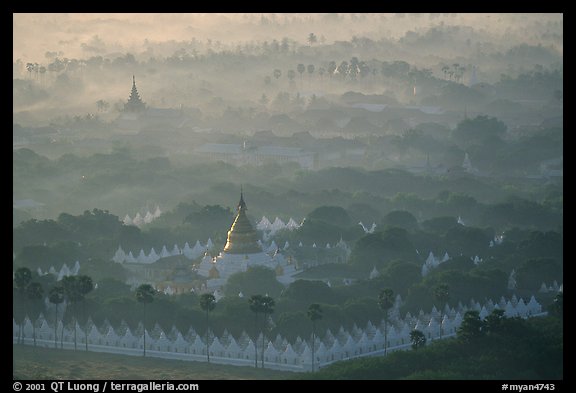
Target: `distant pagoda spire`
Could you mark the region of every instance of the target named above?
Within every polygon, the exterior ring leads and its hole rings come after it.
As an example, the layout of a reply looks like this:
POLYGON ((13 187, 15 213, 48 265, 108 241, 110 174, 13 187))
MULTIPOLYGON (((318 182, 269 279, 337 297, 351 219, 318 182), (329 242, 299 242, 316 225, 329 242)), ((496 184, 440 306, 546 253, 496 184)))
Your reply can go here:
POLYGON ((243 198, 243 191, 241 188, 240 200, 237 207, 238 211, 234 221, 229 231, 228 230, 227 242, 224 248, 224 252, 230 254, 249 254, 258 253, 263 251, 258 243, 258 236, 252 225, 246 215, 247 208, 243 198))
POLYGON ((146 107, 144 103, 141 99, 138 92, 135 81, 135 77, 133 74, 133 83, 131 93, 127 103, 125 104, 124 109, 127 112, 140 112, 144 111, 146 107))
POLYGON ((243 196, 243 187, 241 184, 241 191, 240 200, 238 206, 237 205, 238 210, 242 209, 245 210, 247 209, 246 204, 244 201, 243 196))

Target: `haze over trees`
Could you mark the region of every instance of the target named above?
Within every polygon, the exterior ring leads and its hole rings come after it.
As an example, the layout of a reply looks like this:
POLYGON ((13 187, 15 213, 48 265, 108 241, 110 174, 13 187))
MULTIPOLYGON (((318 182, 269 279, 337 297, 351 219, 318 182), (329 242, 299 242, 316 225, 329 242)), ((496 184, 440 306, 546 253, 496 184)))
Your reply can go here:
MULTIPOLYGON (((143 335, 142 355, 146 356, 146 337, 160 331, 194 332, 205 340, 206 362, 219 362, 211 352, 213 340, 231 336, 254 342, 254 367, 265 368, 265 350, 281 336, 293 343, 298 339, 311 343, 313 379, 471 379, 562 379, 563 230, 563 14, 291 14, 253 14, 14 14, 13 92, 13 317, 19 328, 14 334, 14 345, 28 343, 20 324, 44 315, 54 335, 54 348, 64 348, 64 326, 88 352, 88 335, 76 337, 76 331, 106 324, 143 335), (438 324, 441 341, 426 338, 425 330, 412 330, 404 352, 382 348, 386 356, 339 363, 319 369, 316 343, 341 329, 378 325, 387 337, 395 318, 435 308, 439 311, 513 296, 527 300, 533 295, 549 312, 548 317, 520 320, 493 313, 481 319, 479 310, 467 312, 455 339, 438 324), (254 227, 269 220, 270 227, 256 231, 266 252, 283 255, 298 272, 290 283, 281 283, 282 267, 251 266, 232 275, 219 288, 209 287, 197 269, 202 260, 212 261, 225 246, 241 189, 247 204, 247 217, 254 227), (112 261, 118 251, 135 258, 157 254, 142 282, 127 265, 112 261), (142 105, 132 112, 127 100, 136 90, 142 105), (193 259, 184 254, 184 244, 202 249, 193 259), (168 280, 187 285, 185 290, 166 289, 168 280)), ((39 342, 33 322, 33 344, 39 342)))

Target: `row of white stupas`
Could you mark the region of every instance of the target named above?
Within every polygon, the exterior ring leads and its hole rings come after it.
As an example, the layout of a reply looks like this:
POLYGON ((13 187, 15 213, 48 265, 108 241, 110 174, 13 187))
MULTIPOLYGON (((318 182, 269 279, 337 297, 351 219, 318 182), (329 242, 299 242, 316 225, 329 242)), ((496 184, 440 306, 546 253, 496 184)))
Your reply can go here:
MULTIPOLYGON (((162 258, 178 255, 183 255, 192 260, 206 255, 206 251, 210 251, 215 247, 210 237, 204 245, 198 239, 192 249, 187 241, 181 249, 176 243, 170 250, 164 245, 159 253, 152 247, 147 254, 142 248, 137 254, 130 251, 127 254, 120 245, 111 260, 117 263, 129 263, 150 264, 162 258)), ((277 252, 281 250, 288 250, 291 246, 287 240, 282 247, 279 247, 273 239, 269 245, 265 245, 260 239, 258 243, 262 248, 268 254, 277 252)), ((347 250, 350 248, 342 239, 333 245, 328 243, 324 246, 327 250, 335 247, 339 247, 347 250)), ((310 246, 313 248, 318 248, 315 242, 310 246)), ((303 243, 299 242, 298 247, 304 247, 303 243)))
POLYGON ((145 224, 149 224, 160 216, 163 213, 157 205, 153 214, 148 210, 145 214, 141 215, 140 212, 137 212, 133 219, 127 213, 123 220, 124 225, 133 225, 139 227, 145 224))
POLYGON ((171 251, 164 245, 159 253, 157 253, 153 246, 147 255, 142 248, 135 258, 132 252, 133 251, 125 252, 120 245, 111 260, 117 263, 130 263, 151 264, 162 258, 178 255, 183 255, 190 259, 195 259, 203 255, 214 248, 214 244, 209 237, 204 246, 198 239, 192 249, 187 241, 181 249, 176 243, 171 249, 171 251))
POLYGON ((298 228, 303 224, 299 224, 291 217, 286 224, 278 217, 272 222, 265 216, 263 216, 260 221, 256 225, 256 229, 261 230, 259 231, 267 232, 268 235, 272 235, 276 232, 283 229, 293 230, 298 228))
MULTIPOLYGON (((143 347, 143 335, 146 334, 147 356, 188 360, 206 361, 206 344, 204 335, 200 335, 191 327, 184 335, 174 326, 167 334, 157 323, 154 329, 145 332, 141 323, 133 332, 124 321, 115 329, 107 320, 99 329, 90 321, 88 325, 88 338, 89 350, 134 355, 141 355, 143 347)), ((543 315, 541 306, 533 296, 527 302, 514 296, 508 300, 501 298, 499 302, 488 301, 483 306, 472 300, 467 308, 459 304, 457 309, 445 307, 442 314, 434 306, 430 313, 419 312, 415 317, 408 313, 403 318, 399 317, 397 301, 388 326, 388 352, 410 348, 410 332, 416 329, 422 331, 429 340, 454 336, 463 319, 464 313, 468 310, 478 310, 482 320, 496 308, 502 309, 507 317, 529 317, 543 315)), ((383 321, 375 325, 370 320, 362 330, 355 325, 349 330, 342 327, 335 333, 330 330, 318 335, 314 345, 317 365, 322 366, 341 360, 357 357, 382 354, 385 346, 385 329, 383 321)), ((278 334, 274 339, 266 338, 264 354, 266 367, 295 371, 305 371, 311 368, 312 357, 311 344, 308 339, 297 338, 293 343, 278 334)), ((219 337, 209 337, 209 348, 212 362, 239 365, 253 365, 255 348, 260 355, 263 336, 258 337, 256 348, 253 340, 245 331, 238 337, 234 337, 226 331, 219 337)), ((54 320, 41 314, 35 322, 36 332, 27 316, 23 323, 24 344, 32 345, 34 332, 38 346, 54 347, 54 320)), ((74 349, 74 329, 79 348, 83 348, 85 336, 84 326, 63 326, 61 319, 57 325, 58 342, 63 329, 64 349, 74 349)), ((13 319, 13 341, 16 342, 19 334, 19 325, 13 319)))
POLYGON ((539 290, 540 293, 548 293, 563 292, 563 284, 559 285, 557 281, 555 279, 551 285, 547 285, 546 283, 542 282, 542 283, 539 290))
POLYGON ((80 265, 79 261, 76 261, 73 267, 70 269, 66 263, 62 265, 59 271, 56 270, 54 266, 50 266, 50 268, 46 271, 44 273, 40 267, 37 269, 37 273, 40 277, 49 274, 51 274, 57 277, 57 281, 60 281, 63 277, 68 276, 74 276, 78 275, 80 269, 80 265))

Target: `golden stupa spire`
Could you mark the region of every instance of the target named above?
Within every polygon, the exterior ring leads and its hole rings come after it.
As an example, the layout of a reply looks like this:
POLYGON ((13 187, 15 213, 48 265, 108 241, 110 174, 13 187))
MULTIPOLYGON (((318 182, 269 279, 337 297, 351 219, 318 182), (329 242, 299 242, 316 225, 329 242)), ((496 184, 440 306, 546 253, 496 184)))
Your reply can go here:
POLYGON ((252 225, 246 215, 247 207, 243 197, 243 191, 241 187, 240 200, 237 207, 238 211, 230 230, 228 231, 227 242, 224 248, 224 252, 231 254, 249 254, 258 253, 263 251, 258 243, 258 236, 252 225))

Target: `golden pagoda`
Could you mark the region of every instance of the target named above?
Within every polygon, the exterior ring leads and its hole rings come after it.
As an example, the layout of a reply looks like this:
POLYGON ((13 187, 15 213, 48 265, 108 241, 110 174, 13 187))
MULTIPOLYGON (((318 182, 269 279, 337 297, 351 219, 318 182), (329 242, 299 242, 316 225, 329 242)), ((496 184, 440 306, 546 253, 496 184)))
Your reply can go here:
POLYGON ((246 215, 247 208, 243 198, 243 192, 241 191, 240 201, 237 208, 238 212, 230 229, 228 232, 227 241, 223 251, 228 254, 252 254, 262 252, 262 248, 258 243, 258 236, 252 225, 246 215))

